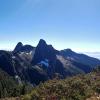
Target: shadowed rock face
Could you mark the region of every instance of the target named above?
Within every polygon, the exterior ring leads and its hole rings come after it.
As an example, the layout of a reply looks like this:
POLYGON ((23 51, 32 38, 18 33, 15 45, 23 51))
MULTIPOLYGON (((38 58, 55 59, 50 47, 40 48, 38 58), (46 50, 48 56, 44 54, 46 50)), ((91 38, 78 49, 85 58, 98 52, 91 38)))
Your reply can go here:
POLYGON ((2 69, 9 74, 9 75, 14 76, 15 72, 14 74, 14 70, 12 62, 12 56, 10 52, 2 51, 0 51, 0 68, 2 69))
POLYGON ((56 58, 56 52, 54 48, 50 45, 47 45, 45 41, 41 39, 38 44, 36 48, 34 56, 32 61, 32 65, 35 65, 42 61, 45 61, 43 60, 48 59, 49 63, 52 65, 54 62, 56 58))
POLYGON ((14 50, 15 53, 20 51, 23 46, 23 45, 20 41, 16 46, 14 50))
POLYGON ((41 39, 38 44, 36 48, 35 53, 32 60, 32 64, 33 66, 39 64, 41 62, 45 62, 45 60, 48 60, 48 65, 50 66, 46 67, 45 65, 45 68, 43 64, 42 63, 42 68, 46 69, 47 76, 50 78, 53 78, 53 76, 56 72, 57 73, 64 75, 64 69, 62 63, 57 59, 56 55, 59 54, 59 51, 55 50, 52 46, 53 45, 47 45, 47 43, 42 39, 41 39))

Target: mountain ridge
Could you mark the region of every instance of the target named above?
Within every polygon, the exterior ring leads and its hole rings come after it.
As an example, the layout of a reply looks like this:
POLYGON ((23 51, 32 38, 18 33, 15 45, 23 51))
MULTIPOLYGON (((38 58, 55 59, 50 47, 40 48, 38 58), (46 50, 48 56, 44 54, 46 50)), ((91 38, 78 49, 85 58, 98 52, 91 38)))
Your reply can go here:
POLYGON ((6 72, 10 75, 14 77, 16 77, 17 76, 19 80, 23 81, 28 82, 34 85, 38 85, 41 82, 43 82, 49 79, 53 79, 57 74, 60 78, 63 78, 76 75, 79 74, 89 73, 93 68, 99 64, 100 64, 100 60, 84 55, 74 52, 70 49, 63 50, 61 51, 57 50, 51 45, 47 44, 45 40, 41 39, 40 40, 37 46, 35 47, 34 47, 30 45, 24 45, 20 42, 17 44, 14 50, 9 52, 10 51, 4 51, 0 50, 0 68, 6 72), (85 61, 85 59, 88 59, 88 62, 85 61), (94 62, 89 64, 88 64, 89 62, 94 62))

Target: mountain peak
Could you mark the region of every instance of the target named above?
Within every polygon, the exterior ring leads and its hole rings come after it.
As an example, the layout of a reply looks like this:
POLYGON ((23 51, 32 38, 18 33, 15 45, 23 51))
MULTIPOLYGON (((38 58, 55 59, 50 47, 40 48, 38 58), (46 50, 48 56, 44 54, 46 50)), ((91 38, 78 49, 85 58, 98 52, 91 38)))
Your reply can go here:
POLYGON ((46 41, 42 39, 41 38, 38 44, 39 45, 47 45, 46 41))
POLYGON ((40 42, 45 42, 45 40, 44 39, 40 39, 40 42))
POLYGON ((44 41, 46 40, 41 39, 40 40, 35 50, 35 53, 33 57, 32 64, 34 65, 39 63, 40 62, 46 60, 44 59, 48 59, 50 61, 55 61, 56 55, 55 49, 51 46, 53 45, 49 45, 44 41))
POLYGON ((68 48, 64 50, 74 52, 72 49, 68 48))
POLYGON ((18 42, 17 45, 18 46, 23 46, 22 42, 18 42))
POLYGON ((23 46, 22 42, 18 42, 14 50, 14 52, 18 52, 23 46))
POLYGON ((34 47, 30 45, 24 45, 20 42, 19 41, 14 50, 14 53, 25 52, 29 53, 30 51, 34 51, 34 47))
POLYGON ((69 53, 76 53, 74 51, 69 48, 62 50, 61 51, 69 53))

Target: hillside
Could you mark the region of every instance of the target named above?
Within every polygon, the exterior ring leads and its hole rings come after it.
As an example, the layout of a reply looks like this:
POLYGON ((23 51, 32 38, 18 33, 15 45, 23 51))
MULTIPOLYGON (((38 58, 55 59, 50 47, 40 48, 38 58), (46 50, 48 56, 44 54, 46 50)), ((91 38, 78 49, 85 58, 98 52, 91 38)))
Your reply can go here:
POLYGON ((15 81, 15 78, 10 76, 10 75, 0 69, 0 98, 10 97, 14 97, 18 96, 23 95, 26 93, 27 93, 32 89, 30 85, 23 82, 22 82, 20 85, 16 79, 15 81))
POLYGON ((95 71, 90 73, 86 75, 81 75, 75 76, 71 78, 67 78, 62 80, 57 79, 57 78, 53 80, 50 80, 44 83, 41 83, 40 85, 33 89, 31 93, 24 96, 23 99, 24 100, 100 100, 100 98, 97 96, 100 96, 100 68, 96 70, 95 71), (99 99, 96 98, 98 97, 99 99))
POLYGON ((65 58, 69 58, 77 62, 79 62, 90 66, 93 67, 97 65, 100 65, 100 63, 98 59, 88 56, 84 54, 80 54, 75 52, 70 49, 65 49, 60 51, 62 56, 65 58))

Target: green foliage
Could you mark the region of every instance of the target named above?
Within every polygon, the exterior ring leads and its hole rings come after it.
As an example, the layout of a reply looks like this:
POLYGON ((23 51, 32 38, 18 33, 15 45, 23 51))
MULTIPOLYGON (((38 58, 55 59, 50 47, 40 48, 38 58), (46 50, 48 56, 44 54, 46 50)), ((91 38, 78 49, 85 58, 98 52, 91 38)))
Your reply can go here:
POLYGON ((86 75, 81 75, 75 76, 71 78, 67 78, 62 80, 54 79, 55 80, 50 80, 44 83, 42 83, 38 86, 34 88, 30 94, 25 95, 22 99, 25 100, 87 100, 85 99, 91 96, 96 93, 100 94, 100 70, 98 71, 97 71, 90 73, 86 75))
POLYGON ((0 69, 0 98, 10 97, 14 97, 23 95, 29 92, 30 90, 30 85, 29 84, 21 83, 23 84, 19 84, 13 79, 15 78, 13 78, 6 73, 0 69))

